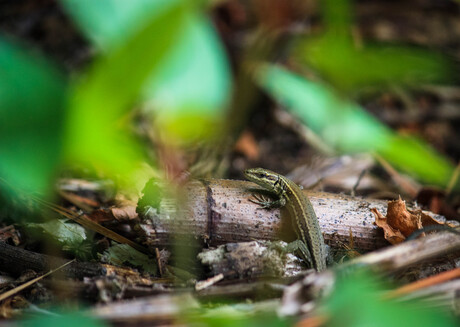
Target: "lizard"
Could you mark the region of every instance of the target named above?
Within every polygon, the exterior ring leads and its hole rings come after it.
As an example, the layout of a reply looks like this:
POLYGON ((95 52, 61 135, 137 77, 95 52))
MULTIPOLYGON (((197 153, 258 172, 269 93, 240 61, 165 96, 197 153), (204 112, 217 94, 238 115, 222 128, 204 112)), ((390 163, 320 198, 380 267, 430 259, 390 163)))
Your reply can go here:
POLYGON ((278 199, 273 201, 263 199, 256 197, 250 201, 260 205, 263 209, 269 209, 275 207, 286 207, 291 217, 294 229, 298 239, 297 244, 304 258, 312 264, 313 268, 317 271, 321 271, 326 269, 326 250, 323 237, 315 211, 310 201, 303 193, 299 186, 289 179, 284 176, 264 168, 253 168, 245 170, 244 174, 247 179, 257 184, 278 197, 278 199))

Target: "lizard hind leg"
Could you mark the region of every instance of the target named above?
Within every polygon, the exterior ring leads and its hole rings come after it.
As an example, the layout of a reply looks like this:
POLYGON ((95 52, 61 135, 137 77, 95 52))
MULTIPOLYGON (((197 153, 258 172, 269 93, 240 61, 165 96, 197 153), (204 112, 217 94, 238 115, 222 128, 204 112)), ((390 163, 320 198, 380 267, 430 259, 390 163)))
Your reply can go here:
POLYGON ((304 261, 309 268, 313 268, 313 263, 311 254, 307 246, 302 240, 298 239, 288 244, 287 249, 288 252, 295 254, 299 254, 298 256, 304 261))

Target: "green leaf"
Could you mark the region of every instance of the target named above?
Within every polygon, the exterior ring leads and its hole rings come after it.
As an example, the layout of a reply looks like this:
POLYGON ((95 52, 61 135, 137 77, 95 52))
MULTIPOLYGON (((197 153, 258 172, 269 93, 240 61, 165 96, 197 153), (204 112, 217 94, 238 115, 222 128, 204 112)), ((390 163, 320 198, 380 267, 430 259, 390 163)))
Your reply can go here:
POLYGON ((215 136, 221 129, 222 120, 226 117, 225 113, 230 96, 231 87, 230 72, 223 48, 210 22, 201 14, 195 12, 186 20, 184 33, 157 74, 150 78, 145 90, 145 98, 154 110, 160 126, 166 128, 170 134, 176 136, 182 140, 196 139, 203 137, 215 136))
POLYGON ((433 308, 435 304, 423 303, 412 301, 408 302, 384 299, 382 295, 384 290, 384 286, 382 282, 365 273, 360 272, 338 280, 335 286, 335 290, 329 299, 327 299, 326 308, 328 317, 327 326, 355 327, 366 326, 384 327, 391 326, 396 327, 415 326, 422 327, 435 326, 452 327, 457 325, 453 318, 445 313, 433 308))
POLYGON ((67 83, 55 66, 38 55, 31 55, 30 51, 13 44, 0 37, 0 173, 0 177, 7 181, 11 186, 29 192, 38 192, 46 195, 49 191, 60 156, 62 136, 62 126, 67 83))
POLYGON ((125 265, 127 263, 135 267, 141 268, 145 272, 155 275, 157 272, 157 266, 154 260, 148 256, 134 249, 126 244, 116 244, 105 251, 101 258, 102 261, 111 264, 121 266, 125 265))
POLYGON ((393 45, 370 45, 366 44, 358 46, 352 36, 352 29, 353 25, 351 1, 345 0, 340 1, 330 0, 325 0, 321 2, 325 28, 325 32, 321 35, 316 37, 300 38, 296 44, 294 51, 295 57, 311 68, 320 73, 322 77, 336 87, 345 90, 350 90, 371 85, 384 85, 390 83, 407 84, 448 81, 453 78, 454 67, 447 57, 433 51, 421 48, 397 46, 393 45))
MULTIPOLYGON (((155 113, 156 127, 183 140, 195 139, 211 134, 219 129, 230 94, 230 71, 223 47, 210 21, 195 8, 189 11, 183 23, 181 34, 173 46, 169 55, 158 64, 159 69, 150 75, 144 91, 145 99, 155 113)), ((69 12, 89 38, 104 51, 109 52, 118 47, 144 26, 150 19, 157 17, 169 8, 178 4, 181 0, 132 0, 128 1, 106 0, 61 0, 69 12)), ((158 30, 164 32, 164 28, 160 26, 158 30)))
POLYGON ((147 78, 157 69, 182 31, 187 9, 182 5, 174 5, 149 21, 139 32, 128 39, 124 44, 97 61, 87 76, 81 79, 74 85, 67 122, 66 157, 69 161, 73 161, 90 163, 106 172, 113 177, 117 175, 128 177, 135 172, 142 159, 142 152, 139 146, 130 135, 126 122, 122 122, 122 117, 135 103, 147 78))
POLYGON ((60 219, 56 219, 43 223, 28 223, 26 228, 37 228, 45 235, 47 239, 51 238, 56 240, 64 245, 71 245, 71 246, 82 243, 87 238, 85 229, 81 226, 75 223, 70 222, 60 219))
POLYGON ((413 49, 406 47, 369 45, 357 50, 348 37, 342 38, 332 34, 326 34, 316 39, 309 39, 299 42, 296 51, 297 57, 320 73, 322 77, 337 87, 348 90, 371 85, 377 85, 393 83, 410 85, 417 83, 423 83, 444 82, 452 79, 453 66, 446 57, 434 52, 422 49, 413 49))
POLYGON ((18 326, 29 327, 44 327, 55 326, 78 327, 84 326, 87 327, 100 327, 109 326, 104 322, 88 316, 81 313, 76 312, 74 313, 70 313, 59 315, 50 315, 38 317, 29 320, 25 320, 21 322, 18 322, 18 326))
POLYGON ((60 0, 64 7, 88 38, 103 51, 111 51, 115 48, 121 45, 136 34, 150 21, 159 17, 166 11, 178 5, 182 0, 133 0, 127 1, 121 0, 60 0))
POLYGON ((360 152, 364 151, 377 153, 396 166, 426 182, 444 186, 448 184, 454 169, 453 165, 428 145, 416 139, 398 135, 370 115, 358 105, 339 97, 326 87, 318 83, 312 82, 302 77, 275 66, 265 66, 258 70, 256 78, 258 83, 279 102, 284 105, 330 145, 343 152, 360 152))

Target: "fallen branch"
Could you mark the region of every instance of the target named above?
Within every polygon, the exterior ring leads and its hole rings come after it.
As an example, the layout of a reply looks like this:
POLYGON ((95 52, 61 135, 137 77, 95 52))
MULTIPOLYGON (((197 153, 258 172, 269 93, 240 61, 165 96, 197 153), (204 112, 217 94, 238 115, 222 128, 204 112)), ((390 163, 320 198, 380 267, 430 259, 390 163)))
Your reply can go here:
MULTIPOLYGON (((266 240, 273 240, 278 239, 292 229, 287 219, 280 219, 286 215, 278 209, 264 210, 248 200, 254 193, 250 190, 259 189, 252 183, 244 181, 220 180, 210 180, 206 181, 192 181, 183 187, 183 194, 186 199, 179 207, 175 205, 174 199, 165 197, 158 205, 144 206, 139 211, 145 222, 140 226, 147 244, 154 247, 172 245, 175 240, 189 240, 188 236, 192 236, 204 243, 213 246, 225 243, 251 241, 255 239, 266 240)), ((383 232, 374 225, 374 217, 370 208, 377 208, 381 213, 386 213, 387 201, 366 199, 322 192, 303 191, 311 200, 318 218, 326 243, 335 247, 342 247, 350 242, 350 232, 353 238, 354 248, 363 251, 371 251, 390 245, 383 237, 383 232)))

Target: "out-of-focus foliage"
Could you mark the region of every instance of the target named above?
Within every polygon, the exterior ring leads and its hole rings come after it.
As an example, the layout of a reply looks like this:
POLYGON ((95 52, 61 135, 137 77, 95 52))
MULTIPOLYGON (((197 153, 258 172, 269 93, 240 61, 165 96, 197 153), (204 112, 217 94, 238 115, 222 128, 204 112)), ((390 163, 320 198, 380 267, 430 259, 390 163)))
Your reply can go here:
POLYGON ((70 101, 66 127, 66 138, 65 148, 68 160, 89 163, 94 165, 112 176, 120 175, 130 177, 142 160, 142 150, 128 131, 129 124, 125 123, 121 119, 135 103, 146 80, 168 53, 170 48, 175 42, 183 27, 186 11, 183 5, 177 4, 167 9, 150 21, 146 26, 120 46, 105 56, 96 61, 89 73, 78 81, 73 87, 70 101))
MULTIPOLYGON (((143 160, 143 150, 130 132, 130 108, 143 99, 149 103, 148 108, 155 108, 155 128, 169 140, 177 138, 194 139, 219 129, 230 88, 229 68, 222 47, 209 21, 202 15, 201 8, 192 1, 135 0, 131 1, 103 0, 61 0, 67 10, 87 36, 96 44, 101 53, 84 76, 80 76, 68 91, 68 83, 51 64, 37 56, 27 55, 25 51, 3 40, 0 44, 0 112, 2 116, 0 135, 2 142, 0 149, 0 175, 15 187, 31 191, 46 192, 60 159, 62 139, 64 144, 66 162, 83 162, 94 166, 112 177, 119 175, 132 176, 143 160), (66 123, 61 123, 66 113, 66 123)), ((449 163, 419 141, 397 137, 388 129, 353 105, 339 99, 330 92, 326 93, 317 90, 322 87, 297 77, 292 79, 280 70, 269 69, 259 74, 259 82, 277 98, 295 104, 292 108, 314 130, 341 151, 375 151, 398 166, 429 182, 445 185, 453 169, 449 163), (278 81, 288 79, 289 87, 278 81)), ((294 53, 336 86, 349 89, 369 83, 400 82, 408 79, 435 80, 446 76, 446 64, 438 55, 424 51, 402 48, 355 47, 349 33, 352 20, 348 2, 325 1, 323 5, 326 30, 320 37, 299 41, 294 53)))
POLYGON ((301 38, 298 42, 294 51, 295 57, 319 73, 327 81, 336 87, 343 90, 355 90, 361 87, 395 84, 409 84, 447 81, 452 78, 453 66, 443 55, 424 49, 419 49, 399 46, 381 45, 357 45, 351 34, 352 22, 350 5, 351 1, 341 1, 328 0, 322 1, 325 30, 323 34, 316 37, 301 38))
POLYGON ((105 251, 101 257, 101 261, 111 264, 121 266, 128 264, 135 267, 141 268, 145 272, 149 273, 153 275, 157 274, 157 267, 154 260, 153 260, 146 255, 134 249, 128 245, 124 244, 116 244, 105 251))
MULTIPOLYGON (((168 141, 196 139, 219 129, 230 92, 230 73, 223 49, 211 24, 193 0, 61 0, 69 14, 100 52, 89 69, 70 84, 51 63, 4 39, 0 39, 0 178, 16 188, 32 192, 48 193, 64 148, 66 163, 82 162, 99 168, 110 176, 133 176, 144 159, 142 148, 130 131, 132 108, 139 103, 147 102, 145 113, 154 113, 157 131, 173 139, 168 141)), ((304 123, 336 149, 343 152, 373 152, 379 154, 397 166, 426 182, 446 185, 453 172, 452 164, 418 139, 399 136, 355 104, 337 95, 331 89, 275 66, 266 65, 256 71, 256 80, 267 92, 301 118, 304 123)), ((449 77, 450 65, 438 54, 421 49, 360 45, 351 36, 350 1, 323 1, 325 29, 323 35, 298 41, 292 55, 338 90, 353 91, 365 85, 444 80, 449 77)), ((363 276, 339 283, 327 305, 331 318, 330 325, 351 326, 402 326, 453 325, 449 318, 425 309, 419 311, 415 305, 381 300, 374 280, 363 276)), ((29 224, 64 244, 65 248, 84 253, 86 234, 81 226, 58 220, 42 224, 29 224)), ((292 322, 274 317, 255 317, 222 311, 198 321, 210 325, 284 326, 292 322)), ((153 274, 158 269, 148 257, 124 245, 115 245, 105 252, 102 259, 115 264, 129 263, 153 274)), ((102 326, 99 322, 80 316, 59 316, 24 322, 24 326, 61 325, 102 326)))
POLYGON ((438 54, 419 49, 413 49, 374 45, 368 46, 364 49, 356 49, 348 38, 337 39, 330 35, 326 35, 319 39, 307 41, 299 47, 298 51, 302 53, 302 58, 313 67, 320 72, 325 79, 341 89, 349 90, 369 86, 396 84, 412 84, 423 82, 447 81, 452 69, 447 63, 444 57, 438 54))
POLYGON ((258 313, 254 314, 254 309, 250 304, 233 306, 229 305, 223 306, 212 310, 208 310, 203 314, 199 316, 191 315, 185 315, 185 324, 196 324, 211 327, 230 327, 234 326, 243 327, 282 327, 293 326, 294 322, 293 319, 278 317, 274 311, 272 314, 262 313, 258 313))
MULTIPOLYGON (((294 113, 307 125, 330 145, 342 152, 375 152, 399 168, 427 183, 431 183, 441 186, 446 186, 453 173, 453 165, 424 142, 415 138, 398 135, 379 122, 357 105, 341 97, 320 83, 314 82, 276 67, 266 66, 257 73, 257 81, 270 94, 294 113)), ((322 2, 325 29, 322 35, 299 40, 294 48, 294 57, 300 59, 309 71, 314 71, 340 91, 358 90, 364 86, 388 85, 443 81, 449 80, 452 76, 453 66, 443 56, 427 50, 391 46, 357 46, 351 35, 351 19, 350 1, 327 1, 322 2)))
MULTIPOLYGON (((149 103, 149 109, 156 109, 155 116, 157 126, 162 132, 183 140, 196 139, 203 136, 210 135, 217 130, 223 116, 224 110, 229 97, 230 87, 229 67, 222 47, 210 22, 192 2, 185 2, 188 6, 186 14, 181 20, 181 30, 167 56, 158 61, 158 69, 153 72, 144 67, 150 73, 144 92, 144 97, 149 103)), ((61 0, 70 13, 89 38, 105 52, 111 52, 145 27, 146 22, 160 15, 166 10, 184 1, 174 0, 169 1, 159 0, 135 0, 127 1, 105 0, 96 1, 88 0, 61 0)), ((153 34, 152 41, 163 35, 173 36, 161 25, 153 34)), ((150 57, 150 51, 146 49, 144 56, 150 57)), ((132 65, 140 65, 135 60, 132 65)))
MULTIPOLYGON (((143 28, 146 23, 157 18, 178 5, 182 1, 146 0, 120 1, 121 0, 101 0, 97 1, 85 0, 60 0, 64 7, 73 18, 80 28, 101 51, 109 52, 120 46, 143 28)), ((156 34, 159 34, 159 29, 156 34)))
POLYGON ((449 327, 457 326, 454 318, 433 308, 435 303, 410 301, 406 302, 384 299, 383 297, 384 291, 382 282, 363 272, 358 272, 345 278, 338 280, 333 293, 326 303, 326 313, 329 318, 326 326, 355 327, 367 326, 384 327, 392 326, 397 327, 416 326, 420 327, 437 326, 449 327))
POLYGON ((342 152, 373 152, 377 153, 398 167, 426 182, 446 186, 452 174, 454 167, 433 149, 424 143, 416 139, 398 135, 382 124, 357 105, 338 96, 325 86, 308 80, 302 77, 275 66, 265 66, 257 72, 257 79, 260 85, 268 91, 271 95, 295 114, 316 133, 322 137, 326 142, 342 152))
POLYGON ((141 0, 125 1, 108 0, 94 1, 62 1, 79 25, 98 46, 101 53, 87 72, 75 80, 69 89, 67 82, 52 64, 4 40, 0 40, 0 112, 2 116, 0 134, 2 141, 0 148, 0 176, 16 189, 45 194, 48 190, 61 158, 61 148, 65 150, 64 157, 66 163, 82 163, 93 167, 113 178, 120 176, 130 184, 135 173, 139 176, 144 151, 132 135, 130 124, 130 111, 136 103, 147 101, 156 109, 155 118, 157 131, 166 132, 168 141, 174 137, 195 140, 218 129, 229 93, 230 82, 228 65, 221 46, 211 25, 195 3, 187 1, 145 1, 141 0))
POLYGON ((24 327, 44 327, 55 326, 78 327, 84 326, 87 327, 104 327, 108 325, 104 322, 76 312, 77 313, 72 313, 60 315, 50 315, 44 316, 22 321, 17 325, 24 327))
POLYGON ((40 56, 10 42, 4 38, 0 38, 0 165, 0 176, 3 180, 0 186, 4 190, 19 189, 47 194, 53 178, 60 158, 62 137, 62 124, 67 86, 67 81, 52 64, 40 56), (5 181, 11 187, 5 187, 5 181))

